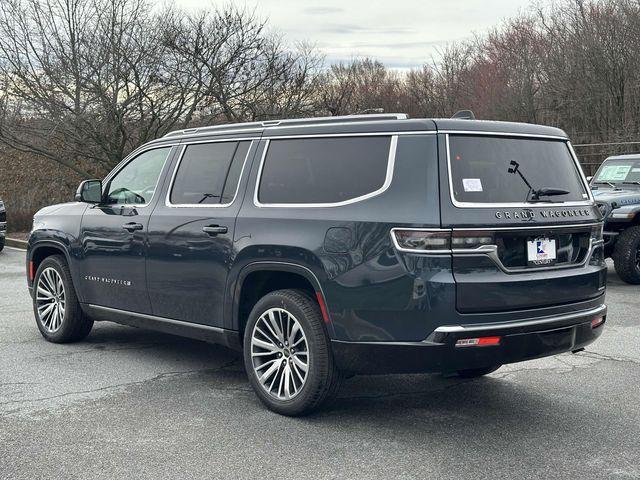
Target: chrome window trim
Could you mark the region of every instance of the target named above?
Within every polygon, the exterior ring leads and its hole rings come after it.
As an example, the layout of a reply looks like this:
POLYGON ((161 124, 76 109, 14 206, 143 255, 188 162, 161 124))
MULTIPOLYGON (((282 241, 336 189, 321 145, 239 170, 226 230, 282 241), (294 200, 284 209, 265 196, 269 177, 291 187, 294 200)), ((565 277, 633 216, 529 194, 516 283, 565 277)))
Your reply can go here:
MULTIPOLYGON (((154 145, 150 145, 141 147, 133 151, 114 167, 114 169, 102 180, 103 188, 123 169, 132 161, 140 155, 149 151, 157 149, 171 147, 166 157, 157 179, 153 194, 149 202, 142 204, 108 204, 103 206, 111 206, 115 207, 120 206, 125 206, 141 208, 149 206, 153 201, 158 191, 159 182, 168 159, 171 155, 173 147, 179 146, 179 143, 170 143, 172 144, 154 145)), ((109 192, 103 192, 103 196, 109 192)), ((103 205, 95 205, 99 207, 103 205)))
POLYGON ((387 169, 384 183, 381 187, 374 191, 364 195, 343 201, 330 203, 278 203, 276 204, 260 202, 258 198, 259 188, 265 161, 270 144, 271 138, 265 138, 266 141, 260 162, 254 190, 253 201, 255 206, 261 208, 327 208, 344 206, 360 202, 377 196, 387 191, 391 184, 393 179, 397 146, 398 134, 391 134, 377 133, 373 135, 369 133, 360 134, 356 133, 350 134, 333 134, 311 135, 295 135, 290 137, 297 139, 341 136, 348 137, 371 136, 381 136, 390 137, 389 152, 387 162, 387 169))
POLYGON ((522 134, 514 134, 498 132, 451 131, 442 131, 438 133, 445 133, 445 143, 447 167, 449 190, 450 198, 454 206, 460 208, 506 208, 559 207, 588 206, 593 206, 595 202, 574 150, 567 138, 559 136, 536 135, 522 134), (449 134, 465 135, 502 136, 528 138, 559 140, 565 142, 568 148, 578 175, 588 199, 581 201, 544 203, 546 204, 520 202, 502 203, 462 202, 455 199, 453 185, 451 163, 449 134))
POLYGON ((172 208, 223 208, 231 206, 235 201, 238 195, 244 172, 253 144, 256 139, 254 136, 247 138, 231 138, 210 140, 206 141, 190 142, 185 142, 182 146, 180 153, 172 174, 165 198, 165 206, 172 208), (222 204, 173 204, 170 199, 172 191, 178 170, 188 146, 195 144, 217 143, 228 142, 241 142, 243 141, 250 141, 249 147, 245 156, 234 195, 230 202, 222 204))

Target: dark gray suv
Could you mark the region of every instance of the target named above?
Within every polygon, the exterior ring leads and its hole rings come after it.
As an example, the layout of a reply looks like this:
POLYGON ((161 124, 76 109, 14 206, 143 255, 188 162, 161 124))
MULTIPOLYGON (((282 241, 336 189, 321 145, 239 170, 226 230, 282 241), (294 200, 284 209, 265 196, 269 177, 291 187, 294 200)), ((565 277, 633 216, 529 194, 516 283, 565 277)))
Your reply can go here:
POLYGON ((602 219, 566 135, 558 129, 534 125, 454 119, 411 119, 395 114, 247 123, 177 131, 143 146, 121 162, 104 180, 83 181, 73 203, 48 207, 36 214, 27 257, 28 284, 32 294, 37 327, 49 342, 79 341, 89 333, 95 320, 106 320, 188 336, 242 350, 249 380, 263 404, 284 415, 309 413, 335 394, 345 375, 441 371, 474 378, 493 371, 503 364, 582 349, 601 334, 606 316, 605 298, 606 270, 602 248, 602 219))

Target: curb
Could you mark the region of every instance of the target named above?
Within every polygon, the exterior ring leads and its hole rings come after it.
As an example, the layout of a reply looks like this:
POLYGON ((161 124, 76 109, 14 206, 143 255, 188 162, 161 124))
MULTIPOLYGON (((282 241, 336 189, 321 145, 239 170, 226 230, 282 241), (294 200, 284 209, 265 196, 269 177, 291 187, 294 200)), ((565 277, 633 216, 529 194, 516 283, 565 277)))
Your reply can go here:
POLYGON ((28 242, 26 241, 6 237, 5 240, 5 245, 25 250, 27 249, 28 242))

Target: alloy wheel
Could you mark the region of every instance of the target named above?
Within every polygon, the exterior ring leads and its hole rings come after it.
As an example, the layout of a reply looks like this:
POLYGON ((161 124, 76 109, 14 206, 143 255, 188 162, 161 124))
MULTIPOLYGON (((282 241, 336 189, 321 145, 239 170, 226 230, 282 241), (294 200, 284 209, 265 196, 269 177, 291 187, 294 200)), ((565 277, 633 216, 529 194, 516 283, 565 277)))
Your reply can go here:
POLYGON ((290 312, 281 308, 270 308, 259 317, 253 329, 251 340, 251 356, 254 372, 262 388, 270 395, 280 400, 288 400, 296 396, 302 389, 307 379, 309 367, 309 355, 307 339, 300 323, 290 312))
POLYGON ((48 267, 43 270, 39 277, 36 288, 36 303, 39 320, 47 332, 52 333, 56 332, 61 326, 64 320, 65 308, 65 293, 64 284, 60 275, 54 268, 48 267))

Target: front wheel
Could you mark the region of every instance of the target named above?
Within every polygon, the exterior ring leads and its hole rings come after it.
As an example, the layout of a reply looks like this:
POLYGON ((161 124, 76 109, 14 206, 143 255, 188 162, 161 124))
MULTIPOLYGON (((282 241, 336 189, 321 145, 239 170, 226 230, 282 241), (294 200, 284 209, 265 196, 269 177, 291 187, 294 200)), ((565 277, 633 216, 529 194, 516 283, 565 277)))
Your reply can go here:
POLYGON ((295 290, 280 290, 268 294, 259 301, 251 311, 244 333, 244 357, 245 367, 252 387, 263 404, 273 411, 283 415, 296 416, 311 413, 337 393, 342 377, 334 362, 329 341, 318 304, 303 292, 295 290))
POLYGON ((634 226, 623 231, 619 236, 616 243, 612 257, 613 259, 616 272, 621 279, 627 283, 632 284, 640 284, 640 226, 634 226))
POLYGON ((86 337, 92 328, 94 322, 85 315, 81 308, 76 295, 68 265, 64 257, 59 255, 55 255, 45 258, 37 269, 33 284, 33 305, 37 326, 43 337, 50 342, 59 343, 66 343, 80 340, 86 337))

